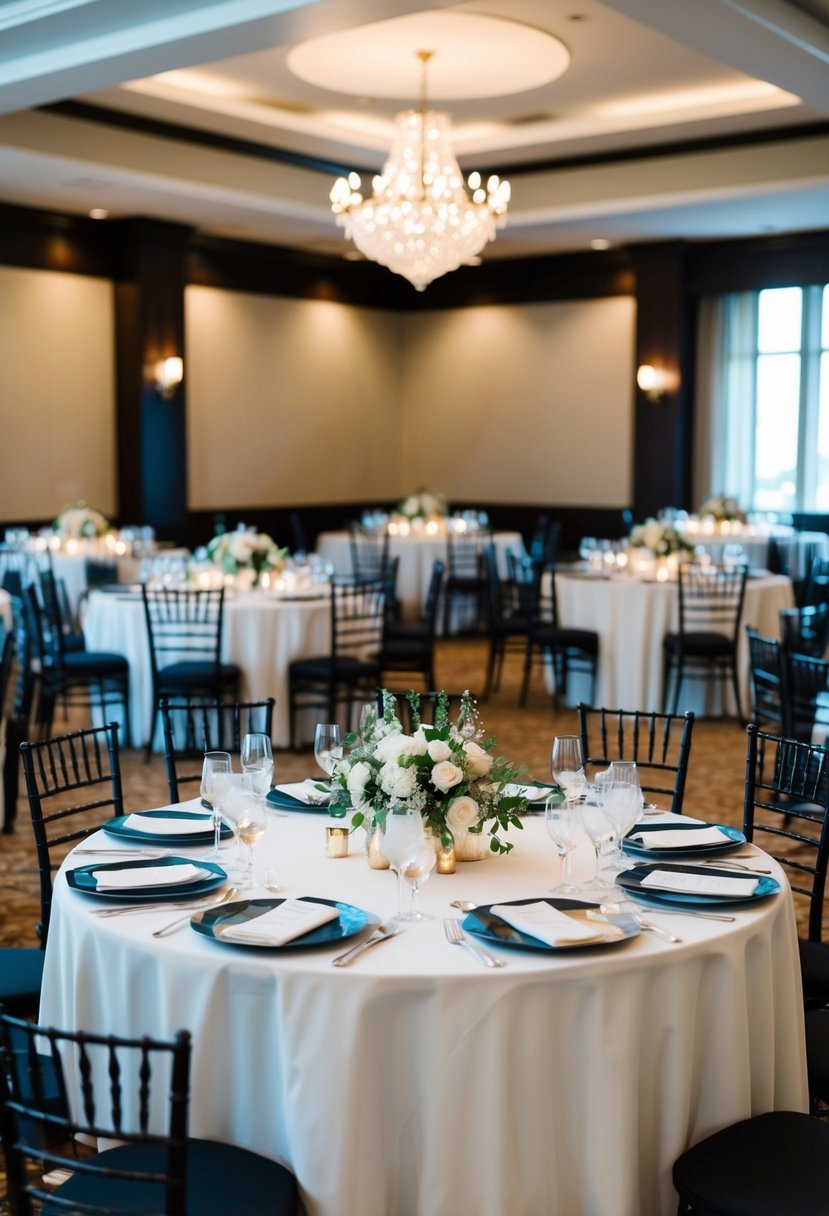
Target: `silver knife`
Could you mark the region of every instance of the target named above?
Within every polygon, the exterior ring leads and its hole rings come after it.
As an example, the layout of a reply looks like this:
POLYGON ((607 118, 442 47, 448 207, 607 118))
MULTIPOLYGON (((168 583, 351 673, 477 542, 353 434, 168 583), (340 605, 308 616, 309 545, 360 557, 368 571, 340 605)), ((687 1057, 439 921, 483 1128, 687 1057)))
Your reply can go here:
POLYGON ((387 923, 379 925, 368 938, 332 960, 332 965, 340 967, 347 966, 362 953, 373 946, 394 936, 401 931, 401 926, 398 921, 393 920, 387 923))

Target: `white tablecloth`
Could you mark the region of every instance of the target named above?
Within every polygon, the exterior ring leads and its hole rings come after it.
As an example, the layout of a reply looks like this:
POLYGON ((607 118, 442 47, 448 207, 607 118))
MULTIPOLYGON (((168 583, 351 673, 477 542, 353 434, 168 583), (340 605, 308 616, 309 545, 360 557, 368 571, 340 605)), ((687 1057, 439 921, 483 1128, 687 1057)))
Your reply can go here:
MULTIPOLYGON (((330 649, 330 601, 328 595, 312 600, 283 600, 266 592, 253 592, 226 597, 224 608, 222 658, 242 668, 240 699, 276 698, 273 721, 273 743, 278 747, 288 747, 289 737, 288 667, 294 659, 327 654, 330 649)), ((152 688, 149 649, 143 603, 140 596, 92 592, 83 626, 88 649, 123 654, 130 663, 130 713, 134 741, 145 741, 150 731, 152 688)))
MULTIPOLYGON (((101 903, 71 890, 58 876, 45 964, 41 1021, 96 1031, 169 1036, 181 1026, 193 1032, 190 1134, 229 1140, 284 1161, 295 1172, 310 1216, 674 1216, 671 1163, 690 1144, 739 1118, 773 1109, 807 1109, 802 1004, 793 905, 782 875, 780 894, 738 913, 735 924, 654 916, 684 939, 676 946, 646 933, 617 947, 548 954, 494 948, 508 964, 493 972, 445 940, 441 918, 454 913, 448 901, 461 897, 487 902, 544 895, 558 874, 553 847, 538 819, 527 819, 511 856, 458 865, 456 876, 433 876, 421 891, 421 904, 435 919, 406 929, 344 970, 330 965, 343 946, 281 952, 234 948, 184 930, 161 940, 150 933, 173 917, 166 911, 97 920, 90 912, 101 903)), ((340 898, 385 919, 397 909, 394 874, 369 870, 354 836, 347 860, 324 857, 324 816, 296 814, 271 820, 256 867, 276 866, 285 894, 340 898)))
MULTIPOLYGON (((389 555, 399 559, 397 590, 404 618, 408 620, 417 619, 423 608, 435 559, 447 563, 447 541, 445 535, 432 537, 424 534, 411 534, 405 537, 393 536, 389 537, 389 555)), ((319 535, 316 550, 324 560, 332 563, 336 574, 351 575, 352 567, 349 533, 345 532, 326 532, 319 535)), ((506 552, 512 549, 523 553, 523 540, 519 532, 495 532, 493 536, 502 577, 507 577, 506 552)))
MULTIPOLYGON (((568 575, 562 572, 556 576, 560 625, 597 631, 600 638, 598 672, 594 704, 613 708, 662 710, 663 639, 667 632, 678 630, 678 588, 676 582, 645 582, 629 577, 601 577, 568 575)), ((794 605, 791 581, 783 576, 767 576, 747 580, 738 653, 742 711, 748 715, 750 704, 748 647, 744 632, 747 624, 766 636, 779 637, 779 611, 794 605)), ((722 709, 721 691, 715 683, 687 678, 683 685, 679 707, 682 712, 717 713, 722 709)), ((568 696, 573 702, 590 697, 587 681, 573 676, 568 696)), ((727 689, 725 710, 734 715, 733 693, 727 689)))
MULTIPOLYGON (((76 613, 82 597, 87 588, 86 558, 98 561, 111 561, 114 568, 113 582, 127 584, 138 582, 143 558, 126 555, 113 555, 106 552, 70 553, 63 551, 57 551, 51 556, 55 577, 65 584, 72 611, 76 613)), ((173 556, 187 557, 190 553, 188 549, 161 550, 159 554, 170 560, 173 556)))

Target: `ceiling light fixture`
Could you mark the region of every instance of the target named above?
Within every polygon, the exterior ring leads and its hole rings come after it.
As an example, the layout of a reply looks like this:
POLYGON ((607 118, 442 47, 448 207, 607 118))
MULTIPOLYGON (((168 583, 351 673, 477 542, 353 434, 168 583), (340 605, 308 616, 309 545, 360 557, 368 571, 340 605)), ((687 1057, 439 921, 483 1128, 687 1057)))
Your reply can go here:
POLYGON ((451 123, 447 113, 427 109, 426 67, 434 52, 418 51, 421 67, 421 100, 419 109, 401 112, 395 117, 396 133, 384 171, 372 179, 373 195, 365 200, 360 192, 361 182, 356 172, 336 180, 329 197, 339 226, 365 256, 409 280, 421 292, 430 282, 476 257, 504 223, 510 197, 509 183, 492 174, 484 186, 479 172, 470 173, 468 181, 471 197, 467 194, 451 141, 451 123))

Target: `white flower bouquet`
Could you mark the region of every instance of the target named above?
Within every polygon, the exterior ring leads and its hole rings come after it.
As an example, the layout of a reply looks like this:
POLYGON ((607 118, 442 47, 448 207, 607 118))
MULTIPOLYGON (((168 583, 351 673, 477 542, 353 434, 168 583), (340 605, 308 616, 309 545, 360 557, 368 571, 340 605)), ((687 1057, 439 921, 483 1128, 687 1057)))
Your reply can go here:
POLYGON ((647 518, 643 523, 633 528, 628 539, 629 545, 634 548, 645 548, 660 558, 675 553, 691 556, 695 550, 695 544, 680 533, 673 524, 661 522, 653 518, 647 518))
POLYGON ((714 495, 707 498, 701 506, 699 514, 703 516, 711 516, 718 522, 733 522, 746 523, 746 516, 736 498, 723 495, 714 495))
POLYGON ((210 560, 227 574, 233 574, 243 568, 253 569, 258 575, 265 570, 282 570, 288 550, 277 546, 273 539, 267 534, 248 529, 218 535, 209 542, 207 549, 210 560))
POLYGON ((332 777, 332 808, 356 811, 351 821, 354 828, 364 824, 370 828, 382 823, 391 805, 402 802, 415 807, 446 844, 465 833, 479 835, 487 830, 492 852, 507 853, 514 846, 501 840, 497 832, 523 827, 517 813, 527 808, 524 797, 504 794, 505 787, 516 780, 517 771, 502 758, 491 755, 495 738, 482 739, 474 698, 467 692, 463 695, 456 723, 449 721, 447 694, 438 694, 432 726, 420 722, 420 694, 407 692, 414 732, 406 735, 397 716, 394 699, 384 690, 384 714, 364 739, 349 734, 344 741, 350 751, 335 767, 332 777))
POLYGON ((55 532, 62 537, 77 539, 96 538, 104 535, 110 530, 110 522, 101 512, 89 507, 84 501, 79 501, 64 508, 53 522, 52 527, 55 532))
POLYGON ((445 517, 448 511, 446 498, 441 494, 425 490, 421 490, 404 499, 399 505, 396 513, 408 519, 436 517, 441 518, 445 517))

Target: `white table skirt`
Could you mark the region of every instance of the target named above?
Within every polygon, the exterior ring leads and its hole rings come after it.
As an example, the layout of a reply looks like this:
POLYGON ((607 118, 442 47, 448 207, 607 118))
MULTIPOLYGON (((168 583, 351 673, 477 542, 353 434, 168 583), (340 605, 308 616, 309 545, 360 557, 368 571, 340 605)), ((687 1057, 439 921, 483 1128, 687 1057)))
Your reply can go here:
MULTIPOLYGON (((397 590, 405 620, 414 620, 420 616, 427 594, 435 559, 447 563, 447 541, 445 536, 410 535, 405 537, 395 536, 389 537, 389 555, 399 559, 397 590)), ((332 563, 336 574, 347 575, 352 572, 352 566, 349 534, 345 532, 326 532, 319 535, 316 550, 324 560, 332 563)), ((497 532, 493 534, 501 576, 507 577, 506 553, 509 549, 523 552, 523 540, 519 532, 497 532)))
MULTIPOLYGON (((243 670, 239 698, 255 700, 275 696, 272 737, 276 747, 289 746, 289 714, 288 667, 294 659, 327 654, 330 649, 330 601, 327 593, 321 599, 288 601, 262 591, 226 597, 224 606, 222 660, 236 663, 243 670)), ((130 664, 130 713, 134 742, 143 743, 150 733, 152 684, 147 628, 142 600, 139 596, 92 592, 83 625, 87 649, 123 654, 130 664)), ((111 718, 118 720, 114 707, 108 711, 111 718)))
MULTIPOLYGON (((556 577, 559 623, 564 627, 592 630, 599 634, 599 660, 594 704, 615 708, 655 710, 662 709, 663 641, 665 634, 678 628, 678 584, 647 582, 627 577, 608 578, 568 575, 561 571, 556 577)), ((765 636, 779 637, 779 611, 794 605, 792 584, 785 576, 773 575, 747 580, 738 653, 742 712, 747 715, 750 707, 749 660, 745 628, 748 624, 765 636)), ((722 688, 712 681, 685 679, 680 696, 680 710, 711 714, 723 711, 722 688)), ((586 679, 572 676, 567 698, 573 703, 590 698, 586 679)), ((730 714, 737 712, 730 686, 725 691, 725 710, 730 714)))
MULTIPOLYGON (((421 893, 421 904, 435 919, 409 927, 344 970, 330 966, 342 946, 282 952, 233 949, 185 929, 162 940, 150 933, 172 917, 163 911, 101 920, 89 914, 100 902, 72 891, 57 877, 41 1005, 42 1022, 97 1031, 170 1037, 181 1026, 193 1032, 190 1134, 229 1140, 283 1161, 295 1172, 310 1216, 674 1216, 671 1163, 689 1145, 735 1120, 772 1109, 807 1109, 802 1003, 792 901, 780 871, 781 894, 739 912, 731 924, 685 918, 663 919, 684 941, 672 946, 646 933, 615 948, 547 954, 495 948, 508 965, 492 972, 445 939, 441 919, 458 896, 486 902, 545 895, 556 876, 557 864, 542 819, 527 819, 511 856, 460 865, 455 876, 433 876, 421 893)), ((371 871, 353 837, 348 859, 324 857, 324 815, 272 817, 256 867, 277 866, 285 894, 339 898, 387 919, 397 908, 393 873, 371 871)))

